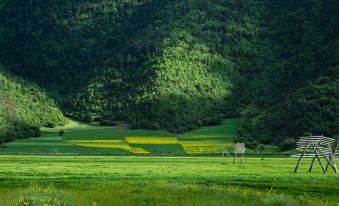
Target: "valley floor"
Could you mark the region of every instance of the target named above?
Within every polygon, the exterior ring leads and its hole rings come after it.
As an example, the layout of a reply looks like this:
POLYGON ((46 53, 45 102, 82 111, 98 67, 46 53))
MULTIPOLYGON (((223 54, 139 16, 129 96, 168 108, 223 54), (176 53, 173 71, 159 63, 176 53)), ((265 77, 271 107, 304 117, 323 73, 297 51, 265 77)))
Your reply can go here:
POLYGON ((48 192, 38 192, 52 188, 66 200, 68 205, 186 205, 300 205, 331 205, 338 206, 339 176, 331 171, 326 175, 322 174, 317 164, 312 174, 308 172, 309 161, 303 161, 299 172, 295 174, 293 170, 297 160, 290 158, 254 158, 246 157, 242 166, 238 161, 234 166, 230 157, 158 157, 136 156, 41 156, 1 155, 0 160, 0 205, 21 205, 17 202, 32 194, 35 198, 48 195, 48 192))
MULTIPOLYGON (((183 134, 175 134, 160 130, 136 130, 128 129, 123 123, 112 127, 92 126, 72 121, 66 126, 57 128, 42 128, 43 133, 41 137, 37 138, 19 139, 7 144, 0 145, 0 154, 32 154, 83 155, 146 155, 169 156, 198 155, 220 155, 226 151, 231 154, 234 149, 239 123, 239 119, 225 119, 220 125, 203 127, 183 134), (58 134, 61 130, 65 133, 61 136, 58 134)), ((281 154, 277 147, 266 145, 265 150, 261 152, 266 155, 277 154, 281 154)), ((259 155, 260 151, 248 149, 245 154, 250 154, 259 155)))

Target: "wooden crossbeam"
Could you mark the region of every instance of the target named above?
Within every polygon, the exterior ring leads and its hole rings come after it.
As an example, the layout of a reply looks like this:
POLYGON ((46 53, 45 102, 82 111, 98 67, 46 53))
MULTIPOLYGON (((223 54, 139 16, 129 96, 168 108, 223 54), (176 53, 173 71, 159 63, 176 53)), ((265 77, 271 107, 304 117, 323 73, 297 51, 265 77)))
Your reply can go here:
MULTIPOLYGON (((299 159, 295 169, 294 172, 295 173, 296 173, 298 169, 301 162, 301 160, 306 151, 309 140, 305 145, 303 152, 299 159)), ((310 137, 311 139, 311 136, 310 137)))
MULTIPOLYGON (((313 167, 315 160, 316 157, 313 157, 309 170, 309 172, 312 172, 313 167)), ((321 135, 320 141, 318 143, 318 148, 320 145, 322 140, 322 136, 321 135)))
MULTIPOLYGON (((336 164, 335 158, 336 154, 336 150, 337 150, 339 144, 339 140, 337 140, 337 142, 335 146, 332 151, 332 154, 331 154, 328 162, 325 168, 326 172, 327 171, 331 161, 332 163, 333 161, 333 165, 332 168, 334 169, 335 173, 338 173, 338 170, 336 164)), ((330 146, 329 148, 331 149, 330 146)))
POLYGON ((313 146, 314 151, 316 155, 316 159, 317 158, 320 165, 324 173, 326 174, 327 172, 324 167, 318 153, 315 146, 313 146))

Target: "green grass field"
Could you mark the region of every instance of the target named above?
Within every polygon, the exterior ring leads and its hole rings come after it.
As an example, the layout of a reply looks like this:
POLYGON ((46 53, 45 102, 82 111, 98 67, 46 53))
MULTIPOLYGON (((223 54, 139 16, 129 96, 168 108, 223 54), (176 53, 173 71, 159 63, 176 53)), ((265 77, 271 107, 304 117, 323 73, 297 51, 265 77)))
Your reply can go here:
POLYGON ((29 185, 33 182, 42 186, 52 183, 56 189, 76 205, 210 205, 338 205, 339 199, 339 177, 331 171, 327 175, 322 174, 317 164, 313 173, 307 172, 309 161, 303 162, 299 173, 295 174, 293 170, 297 159, 285 158, 246 158, 243 165, 237 164, 233 166, 231 158, 215 157, 159 157, 125 156, 116 157, 102 156, 39 156, 1 155, 0 160, 0 205, 8 205, 15 204, 19 197, 31 190, 29 185))
MULTIPOLYGON (((290 158, 265 158, 245 156, 244 164, 240 166, 238 158, 236 166, 232 164, 233 159, 229 157, 222 157, 221 152, 226 149, 232 153, 239 123, 238 119, 227 119, 221 125, 206 127, 180 135, 169 133, 164 131, 134 130, 126 129, 120 125, 113 127, 104 127, 90 126, 72 121, 63 128, 44 128, 42 137, 18 140, 0 147, 0 200, 0 206, 33 206, 37 205, 50 206, 68 206, 77 205, 86 206, 105 205, 109 206, 124 205, 146 206, 151 205, 181 205, 185 206, 196 205, 237 205, 241 206, 282 205, 286 206, 293 205, 328 205, 339 206, 339 177, 331 171, 324 176, 317 165, 313 173, 307 173, 309 159, 303 162, 299 173, 295 174, 293 170, 297 160, 290 158), (65 131, 62 137, 57 134, 61 129, 65 131), (219 156, 205 156, 213 154, 219 156)), ((280 154, 276 147, 266 145, 265 154, 280 154)), ((246 154, 258 154, 258 151, 247 150, 246 154)))
MULTIPOLYGON (((115 127, 108 127, 90 126, 72 121, 64 127, 58 128, 42 128, 43 134, 41 137, 18 140, 0 146, 0 154, 49 154, 72 155, 129 155, 133 154, 140 155, 197 155, 221 154, 226 149, 231 153, 234 148, 234 140, 237 135, 237 130, 239 123, 239 119, 225 119, 221 125, 206 127, 186 133, 180 135, 156 130, 133 130, 121 128, 119 125, 115 127), (60 137, 58 133, 60 130, 64 130, 64 136, 60 137)), ((276 148, 267 147, 266 153, 277 153, 276 148)), ((258 153, 248 149, 247 153, 258 153)))

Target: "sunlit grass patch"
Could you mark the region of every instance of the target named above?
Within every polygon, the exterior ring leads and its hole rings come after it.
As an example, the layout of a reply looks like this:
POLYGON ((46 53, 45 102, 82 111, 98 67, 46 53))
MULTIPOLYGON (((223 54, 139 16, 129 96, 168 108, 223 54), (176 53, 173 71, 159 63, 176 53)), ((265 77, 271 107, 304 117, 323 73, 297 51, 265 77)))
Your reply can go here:
POLYGON ((225 142, 219 141, 207 140, 204 140, 200 141, 179 141, 179 142, 183 147, 184 148, 186 153, 189 154, 218 154, 225 150, 227 148, 233 147, 235 145, 232 143, 225 142))
POLYGON ((141 148, 134 148, 128 145, 129 144, 125 144, 122 142, 118 142, 116 143, 104 143, 106 144, 98 143, 82 143, 78 144, 79 146, 86 147, 102 148, 106 148, 121 149, 126 150, 135 154, 149 154, 149 152, 141 148))
POLYGON ((202 140, 214 140, 218 141, 220 140, 233 141, 235 139, 235 135, 231 134, 185 134, 178 137, 178 140, 186 141, 195 140, 201 141, 202 140))
POLYGON ((302 161, 300 169, 297 174, 293 173, 297 160, 289 158, 259 158, 245 157, 243 165, 238 165, 233 166, 231 158, 217 157, 167 157, 141 156, 48 156, 26 155, 1 155, 0 159, 2 172, 0 172, 0 205, 8 205, 9 201, 18 199, 32 180, 43 186, 54 181, 56 187, 76 201, 76 205, 91 206, 94 201, 99 205, 145 205, 163 205, 164 198, 168 198, 168 206, 175 204, 186 206, 195 205, 244 205, 265 206, 273 205, 286 206, 299 205, 308 206, 303 201, 312 198, 325 204, 317 203, 313 206, 337 206, 338 198, 338 175, 333 172, 324 175, 319 165, 315 165, 313 173, 309 173, 308 168, 312 160, 306 159, 302 161), (297 202, 293 203, 283 197, 274 198, 275 193, 266 195, 271 190, 276 191, 278 195, 282 194, 291 195, 297 198, 297 202), (156 194, 158 201, 139 203, 146 199, 153 199, 156 194), (178 197, 175 201, 169 202, 174 196, 178 197), (106 184, 116 186, 101 187, 106 184), (239 203, 238 199, 246 198, 239 203), (232 196, 235 201, 231 202, 232 196), (117 199, 121 204, 116 203, 117 199), (14 193, 6 192, 10 190, 14 193), (218 201, 213 204, 212 201, 218 201), (187 202, 183 202, 186 198, 187 202))
POLYGON ((218 134, 193 134, 191 135, 182 135, 185 137, 200 138, 219 138, 228 137, 226 138, 231 137, 235 135, 218 134))
POLYGON ((117 131, 109 127, 91 127, 88 129, 82 129, 66 130, 64 136, 62 137, 66 140, 106 140, 123 139, 123 136, 120 131, 117 131))
POLYGON ((166 156, 167 155, 181 155, 185 154, 185 150, 183 148, 180 144, 129 144, 133 147, 142 148, 152 153, 153 154, 166 156))
POLYGON ((126 141, 130 144, 176 144, 178 143, 177 138, 173 137, 126 137, 126 141))
POLYGON ((125 130, 121 132, 127 137, 175 137, 175 134, 164 131, 158 130, 125 130))
POLYGON ((125 143, 125 141, 123 140, 68 140, 65 142, 74 143, 125 143))
POLYGON ((185 150, 187 154, 218 154, 222 153, 225 148, 223 147, 185 147, 185 150))
POLYGON ((203 127, 199 129, 183 134, 182 136, 202 135, 232 135, 232 137, 236 136, 237 131, 239 124, 239 120, 237 119, 225 119, 220 125, 203 127))
POLYGON ((218 147, 234 147, 234 143, 225 142, 221 141, 206 140, 203 140, 199 141, 179 141, 179 143, 185 147, 218 147))
MULTIPOLYGON (((232 143, 236 134, 236 129, 239 121, 235 119, 227 119, 220 125, 204 127, 196 130, 179 135, 159 130, 135 130, 127 129, 118 130, 114 127, 90 126, 78 122, 70 121, 67 126, 54 128, 42 128, 43 132, 41 138, 32 138, 20 140, 0 146, 0 154, 24 153, 35 154, 94 154, 92 155, 105 154, 127 155, 136 154, 147 154, 148 151, 153 154, 168 155, 174 155, 193 154, 197 153, 202 154, 212 154, 217 153, 220 147, 219 143, 232 143), (64 130, 64 134, 60 137, 59 130, 64 130), (194 141, 192 145, 188 145, 190 141, 194 141), (216 143, 211 146, 211 142, 216 143)), ((265 152, 269 152, 269 149, 265 149, 265 152)), ((234 148, 233 144, 230 148, 234 148)))

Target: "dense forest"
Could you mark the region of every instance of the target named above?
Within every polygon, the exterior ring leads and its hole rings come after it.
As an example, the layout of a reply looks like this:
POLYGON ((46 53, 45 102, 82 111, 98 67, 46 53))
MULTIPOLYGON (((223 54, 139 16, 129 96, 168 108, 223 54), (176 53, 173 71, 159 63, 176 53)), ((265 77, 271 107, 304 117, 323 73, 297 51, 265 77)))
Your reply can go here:
POLYGON ((0 71, 0 144, 4 142, 8 142, 16 138, 23 138, 31 136, 39 136, 40 132, 39 127, 43 126, 52 127, 64 124, 66 121, 61 112, 58 108, 54 101, 47 96, 44 91, 40 89, 35 85, 17 78, 15 78, 4 72, 0 71))
MULTIPOLYGON (((58 125, 64 122, 56 104, 62 108, 63 114, 83 121, 120 120, 128 121, 133 128, 166 129, 172 132, 180 133, 206 125, 218 124, 224 117, 239 117, 243 121, 238 135, 254 148, 258 143, 279 144, 284 148, 297 136, 307 132, 318 134, 333 135, 339 133, 339 82, 338 78, 339 44, 338 32, 339 26, 339 1, 303 0, 299 1, 283 0, 142 0, 35 0, 28 1, 3 0, 0 5, 0 61, 6 73, 26 80, 15 80, 17 84, 28 85, 32 88, 26 99, 33 98, 36 93, 43 97, 38 104, 47 104, 54 112, 47 112, 42 115, 39 110, 30 110, 27 117, 17 118, 31 126, 58 125)), ((24 110, 29 103, 16 108, 24 110)))
POLYGON ((262 17, 267 20, 264 28, 273 49, 274 62, 263 71, 271 76, 264 75, 263 79, 269 80, 274 92, 262 100, 271 102, 266 106, 260 107, 263 103, 257 102, 253 110, 247 114, 252 120, 250 129, 253 139, 266 143, 281 144, 290 140, 286 137, 294 138, 305 133, 331 135, 339 133, 339 81, 339 15, 336 11, 339 7, 339 2, 335 1, 268 1, 266 6, 267 10, 262 17))

